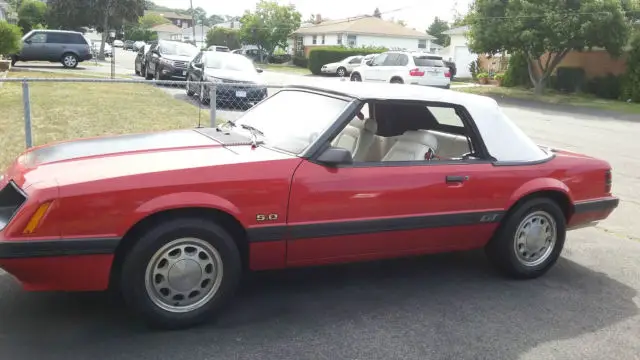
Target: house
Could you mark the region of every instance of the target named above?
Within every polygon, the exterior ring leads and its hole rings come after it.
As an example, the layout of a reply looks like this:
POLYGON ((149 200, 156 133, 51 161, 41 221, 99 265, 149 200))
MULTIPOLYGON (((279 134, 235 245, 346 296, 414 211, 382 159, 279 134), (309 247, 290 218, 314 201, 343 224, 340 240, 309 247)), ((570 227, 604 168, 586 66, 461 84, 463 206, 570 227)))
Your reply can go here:
POLYGON ((242 24, 241 23, 239 20, 232 20, 227 22, 219 23, 212 26, 215 28, 219 27, 222 28, 233 29, 238 30, 240 29, 242 24))
MULTIPOLYGON (((431 41, 435 38, 427 33, 408 28, 394 22, 387 21, 377 17, 366 15, 339 20, 318 21, 314 24, 306 24, 291 34, 294 53, 307 56, 310 49, 316 46, 331 45, 343 45, 349 47, 383 47, 393 50, 419 50, 428 51, 431 47, 431 41)), ((317 14, 316 19, 321 18, 317 14)))
POLYGON ((201 25, 195 25, 195 39, 193 39, 193 34, 194 28, 192 27, 182 29, 182 40, 186 42, 194 42, 197 47, 200 48, 204 47, 206 44, 206 38, 207 34, 211 28, 207 26, 201 25))
POLYGON ((469 26, 457 27, 444 32, 442 32, 450 37, 450 45, 442 49, 438 53, 446 60, 451 59, 456 65, 457 72, 456 75, 460 78, 470 78, 471 74, 469 70, 469 65, 478 59, 478 55, 470 51, 468 47, 468 42, 467 35, 469 31, 469 26))
POLYGON ((158 40, 165 40, 182 41, 183 37, 183 29, 180 28, 173 24, 162 24, 151 28, 150 30, 157 33, 158 40))
POLYGON ((436 43, 432 42, 430 47, 428 50, 429 54, 430 53, 438 54, 444 47, 436 43))
POLYGON ((193 26, 193 18, 189 15, 184 15, 178 14, 174 12, 150 11, 145 11, 145 15, 150 14, 156 14, 161 16, 170 21, 174 25, 180 28, 187 28, 193 26))

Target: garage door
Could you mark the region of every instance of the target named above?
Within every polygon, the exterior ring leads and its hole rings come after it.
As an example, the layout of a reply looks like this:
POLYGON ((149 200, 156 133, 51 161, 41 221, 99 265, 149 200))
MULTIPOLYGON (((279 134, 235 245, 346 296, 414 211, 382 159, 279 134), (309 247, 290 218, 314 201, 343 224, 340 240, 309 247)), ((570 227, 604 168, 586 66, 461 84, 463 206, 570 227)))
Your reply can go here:
POLYGON ((454 50, 454 60, 456 64, 457 72, 456 77, 463 78, 470 78, 471 74, 469 70, 469 65, 477 59, 477 55, 470 53, 469 49, 465 46, 456 46, 454 50))

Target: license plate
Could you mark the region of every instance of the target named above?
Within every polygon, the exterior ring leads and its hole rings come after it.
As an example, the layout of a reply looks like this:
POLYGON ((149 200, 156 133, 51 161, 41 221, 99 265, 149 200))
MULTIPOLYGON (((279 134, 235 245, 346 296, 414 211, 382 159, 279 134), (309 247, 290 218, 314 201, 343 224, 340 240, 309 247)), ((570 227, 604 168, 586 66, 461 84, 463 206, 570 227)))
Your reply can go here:
POLYGON ((243 97, 243 98, 247 96, 247 95, 246 91, 236 91, 236 97, 243 97))
POLYGON ((186 71, 182 71, 182 75, 185 76, 186 75, 186 71))

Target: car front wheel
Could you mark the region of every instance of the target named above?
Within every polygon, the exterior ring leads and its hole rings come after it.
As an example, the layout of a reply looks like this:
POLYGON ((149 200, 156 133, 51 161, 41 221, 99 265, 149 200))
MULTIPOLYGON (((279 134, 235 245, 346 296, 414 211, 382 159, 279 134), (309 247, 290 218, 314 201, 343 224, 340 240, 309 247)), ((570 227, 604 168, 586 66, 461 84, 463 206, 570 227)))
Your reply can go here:
POLYGON ((566 219, 558 204, 549 198, 536 198, 522 202, 510 211, 485 249, 490 260, 501 272, 510 277, 520 279, 530 279, 539 277, 548 271, 555 263, 559 257, 564 245, 566 234, 566 219))
POLYGON ((177 219, 163 223, 146 232, 137 242, 126 256, 122 267, 120 283, 123 295, 127 304, 143 318, 152 327, 166 329, 174 329, 190 327, 205 321, 233 297, 241 276, 242 269, 239 251, 232 237, 221 227, 210 221, 195 219, 177 219))

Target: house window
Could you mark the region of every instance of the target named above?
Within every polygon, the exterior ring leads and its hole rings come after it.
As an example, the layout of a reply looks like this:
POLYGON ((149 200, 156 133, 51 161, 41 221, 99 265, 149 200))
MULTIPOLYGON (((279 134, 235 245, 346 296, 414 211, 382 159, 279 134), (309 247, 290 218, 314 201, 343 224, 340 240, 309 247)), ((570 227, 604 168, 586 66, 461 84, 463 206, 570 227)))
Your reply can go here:
POLYGON ((419 39, 421 40, 418 40, 418 48, 421 49, 426 49, 427 45, 427 41, 423 39, 419 39))
POLYGON ((312 44, 315 44, 313 45, 317 44, 317 36, 315 35, 313 35, 312 40, 312 44))
POLYGON ((347 38, 347 46, 352 47, 356 47, 357 43, 357 39, 356 35, 348 35, 347 38))
POLYGON ((180 19, 176 19, 176 25, 180 27, 181 25, 181 20, 180 19))
POLYGON ((297 38, 296 36, 295 51, 297 55, 303 54, 304 49, 303 36, 298 36, 297 38))
POLYGON ((325 35, 322 35, 321 41, 321 45, 322 43, 324 46, 325 42, 325 35))
POLYGON ((339 33, 337 35, 337 43, 338 45, 342 45, 343 44, 342 42, 342 38, 343 34, 339 33))

